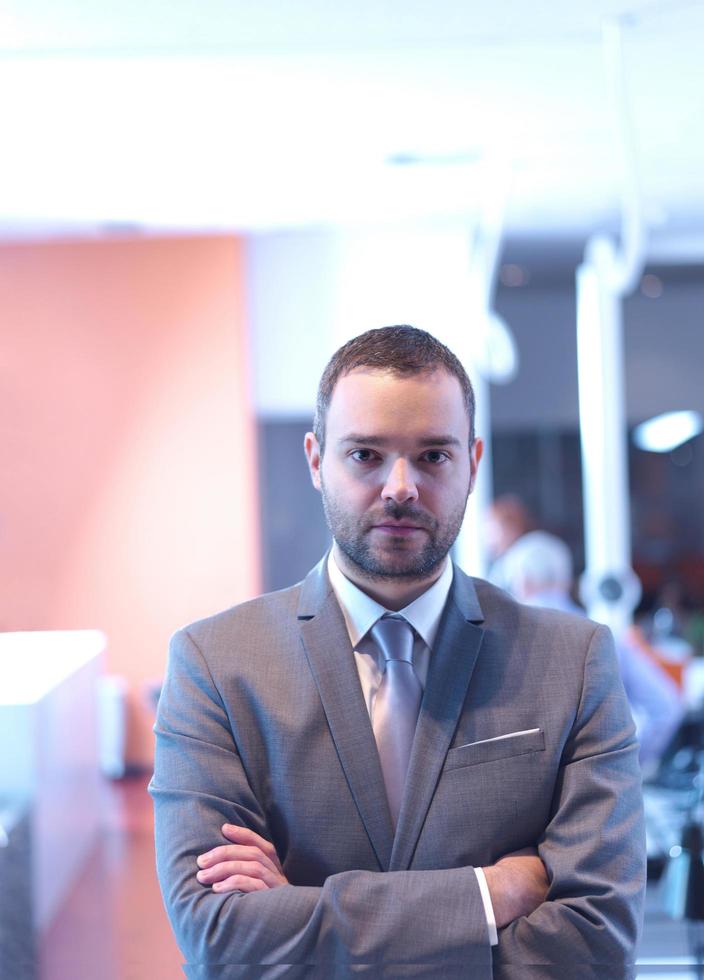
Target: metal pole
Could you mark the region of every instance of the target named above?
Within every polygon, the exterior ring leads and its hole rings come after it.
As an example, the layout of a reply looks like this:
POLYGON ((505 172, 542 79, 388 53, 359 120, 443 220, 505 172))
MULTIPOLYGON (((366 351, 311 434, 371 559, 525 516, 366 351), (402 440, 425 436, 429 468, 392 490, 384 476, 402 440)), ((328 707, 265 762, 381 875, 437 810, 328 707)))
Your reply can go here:
POLYGON ((635 288, 643 268, 646 244, 637 174, 635 149, 624 78, 621 22, 609 21, 603 28, 603 55, 622 172, 622 231, 619 251, 609 238, 598 234, 587 243, 584 262, 577 270, 577 327, 580 429, 582 456, 586 569, 581 593, 591 617, 610 626, 618 636, 629 623, 640 594, 640 585, 631 567, 630 514, 624 380, 622 298, 635 288))

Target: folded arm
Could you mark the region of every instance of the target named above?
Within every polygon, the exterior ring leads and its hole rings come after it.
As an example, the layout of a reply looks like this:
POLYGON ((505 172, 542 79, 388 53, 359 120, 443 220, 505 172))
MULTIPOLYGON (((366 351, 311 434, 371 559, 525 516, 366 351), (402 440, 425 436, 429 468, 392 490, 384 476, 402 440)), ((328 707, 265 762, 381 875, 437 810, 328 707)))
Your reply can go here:
MULTIPOLYGON (((272 843, 246 827, 224 823, 221 834, 232 843, 217 846, 197 858, 198 871, 196 877, 201 884, 209 885, 217 892, 238 891, 246 893, 274 888, 289 884, 272 843)), ((489 893, 488 901, 491 905, 491 918, 495 928, 489 930, 494 945, 496 941, 496 927, 503 927, 519 917, 530 914, 545 900, 549 885, 545 867, 534 848, 525 848, 501 858, 493 865, 482 868, 489 893)))

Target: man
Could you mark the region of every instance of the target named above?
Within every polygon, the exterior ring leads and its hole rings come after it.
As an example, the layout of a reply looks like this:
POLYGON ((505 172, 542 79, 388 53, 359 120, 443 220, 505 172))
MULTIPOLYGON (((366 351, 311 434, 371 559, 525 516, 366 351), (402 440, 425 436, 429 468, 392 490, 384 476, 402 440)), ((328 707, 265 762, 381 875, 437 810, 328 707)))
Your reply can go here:
POLYGON ((525 503, 515 494, 503 494, 494 499, 487 511, 485 519, 484 537, 491 562, 487 575, 488 580, 499 587, 511 591, 506 580, 504 565, 513 545, 524 535, 535 529, 535 520, 525 503))
POLYGON ((314 428, 304 443, 313 483, 321 491, 333 549, 302 583, 199 622, 175 634, 158 714, 154 796, 159 877, 172 924, 192 977, 348 977, 603 978, 631 977, 644 888, 644 845, 635 737, 606 628, 569 615, 523 607, 489 584, 468 578, 448 560, 481 459, 482 443, 475 438, 473 390, 459 360, 429 334, 404 326, 367 332, 336 352, 321 379, 314 428))
POLYGON ((520 602, 544 608, 551 608, 583 615, 584 611, 573 601, 570 592, 573 580, 573 562, 569 547, 562 539, 543 530, 533 530, 518 536, 503 553, 503 568, 504 587, 520 602))

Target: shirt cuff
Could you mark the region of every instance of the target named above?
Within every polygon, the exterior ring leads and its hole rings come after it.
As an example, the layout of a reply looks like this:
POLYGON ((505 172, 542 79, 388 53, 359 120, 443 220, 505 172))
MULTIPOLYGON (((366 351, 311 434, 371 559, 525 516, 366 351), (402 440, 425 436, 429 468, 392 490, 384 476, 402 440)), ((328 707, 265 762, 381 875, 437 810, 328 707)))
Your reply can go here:
POLYGON ((483 904, 487 922, 490 945, 494 946, 498 945, 498 937, 495 916, 489 890, 483 870, 478 867, 474 868, 483 904))

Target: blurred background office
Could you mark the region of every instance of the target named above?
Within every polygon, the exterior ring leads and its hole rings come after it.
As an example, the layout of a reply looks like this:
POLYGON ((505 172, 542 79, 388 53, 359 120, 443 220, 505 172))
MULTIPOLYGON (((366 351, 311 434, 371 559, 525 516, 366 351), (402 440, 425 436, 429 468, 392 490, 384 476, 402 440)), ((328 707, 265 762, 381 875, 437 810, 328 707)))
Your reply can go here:
POLYGON ((460 355, 478 387, 478 428, 489 449, 455 557, 471 574, 487 574, 503 548, 492 529, 492 501, 510 500, 525 516, 513 539, 538 531, 562 542, 567 558, 562 600, 612 626, 637 681, 650 676, 661 741, 647 760, 651 884, 639 973, 660 978, 691 975, 693 945, 685 927, 697 910, 664 897, 674 862, 699 861, 695 845, 682 849, 683 828, 697 825, 704 683, 704 319, 704 60, 704 7, 696 0, 596 0, 588 5, 535 0, 340 3, 227 0, 137 3, 6 0, 0 11, 0 383, 3 397, 0 536, 0 974, 16 980, 167 980, 181 973, 153 871, 151 812, 145 790, 152 759, 151 725, 170 634, 182 624, 302 577, 329 545, 319 501, 308 480, 302 450, 320 371, 336 346, 369 327, 408 322, 432 331, 460 355))

